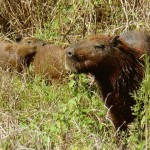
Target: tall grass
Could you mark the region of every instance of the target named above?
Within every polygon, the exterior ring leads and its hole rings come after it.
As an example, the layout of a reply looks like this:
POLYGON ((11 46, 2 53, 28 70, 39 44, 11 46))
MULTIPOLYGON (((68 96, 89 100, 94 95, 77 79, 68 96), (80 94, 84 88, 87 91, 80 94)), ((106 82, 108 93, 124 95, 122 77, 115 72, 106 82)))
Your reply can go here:
POLYGON ((108 34, 119 33, 124 31, 128 29, 143 28, 149 29, 150 21, 149 23, 150 17, 149 12, 150 6, 150 2, 146 0, 139 1, 135 0, 131 1, 123 0, 108 0, 110 1, 104 0, 84 0, 78 1, 72 0, 68 2, 67 0, 38 0, 32 1, 28 0, 24 1, 19 1, 1 0, 1 16, 7 20, 8 20, 14 33, 30 34, 34 34, 36 33, 42 37, 47 39, 48 37, 52 41, 74 42, 74 40, 87 35, 103 33, 108 34))
POLYGON ((145 77, 142 83, 142 87, 141 88, 134 96, 135 99, 137 104, 136 105, 133 109, 134 109, 134 112, 137 117, 135 122, 133 126, 131 131, 134 132, 131 134, 133 134, 130 138, 132 143, 132 141, 134 142, 134 146, 138 149, 149 149, 150 147, 150 112, 150 63, 149 63, 150 61, 148 57, 147 56, 145 60, 146 64, 145 77))

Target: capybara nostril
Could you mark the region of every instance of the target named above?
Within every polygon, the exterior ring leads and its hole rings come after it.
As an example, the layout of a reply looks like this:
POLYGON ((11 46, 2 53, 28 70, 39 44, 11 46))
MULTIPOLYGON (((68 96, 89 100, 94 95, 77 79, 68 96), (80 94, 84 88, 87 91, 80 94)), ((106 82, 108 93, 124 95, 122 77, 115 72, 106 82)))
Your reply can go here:
POLYGON ((15 40, 15 41, 19 43, 23 38, 21 35, 16 35, 15 40))
POLYGON ((73 49, 69 49, 68 51, 67 49, 67 53, 68 57, 73 57, 74 53, 73 49))
POLYGON ((42 45, 43 46, 45 46, 46 45, 45 41, 42 45))

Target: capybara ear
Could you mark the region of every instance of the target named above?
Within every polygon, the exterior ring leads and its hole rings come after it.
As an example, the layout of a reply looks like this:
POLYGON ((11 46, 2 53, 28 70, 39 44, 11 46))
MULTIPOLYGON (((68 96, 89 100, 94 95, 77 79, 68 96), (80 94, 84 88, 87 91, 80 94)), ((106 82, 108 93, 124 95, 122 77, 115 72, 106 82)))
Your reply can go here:
POLYGON ((23 37, 20 35, 16 35, 15 40, 18 44, 22 39, 23 37))
POLYGON ((148 35, 147 38, 147 42, 150 42, 150 35, 148 35))
POLYGON ((119 40, 119 37, 121 36, 115 36, 111 41, 110 43, 115 47, 116 46, 120 43, 122 42, 119 40))

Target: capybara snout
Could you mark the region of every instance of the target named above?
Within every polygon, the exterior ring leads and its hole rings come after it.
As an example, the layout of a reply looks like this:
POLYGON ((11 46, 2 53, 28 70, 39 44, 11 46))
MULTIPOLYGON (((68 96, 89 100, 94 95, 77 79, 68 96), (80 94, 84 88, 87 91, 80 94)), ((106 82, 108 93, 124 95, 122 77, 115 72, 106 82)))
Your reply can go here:
POLYGON ((74 57, 74 50, 72 49, 67 49, 67 51, 66 52, 68 57, 74 57))

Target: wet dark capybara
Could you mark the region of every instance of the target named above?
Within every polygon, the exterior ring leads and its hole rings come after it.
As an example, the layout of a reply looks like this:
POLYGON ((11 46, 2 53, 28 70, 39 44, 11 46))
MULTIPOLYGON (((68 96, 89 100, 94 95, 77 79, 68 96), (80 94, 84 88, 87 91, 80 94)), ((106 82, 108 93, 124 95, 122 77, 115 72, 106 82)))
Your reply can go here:
POLYGON ((144 58, 141 56, 147 52, 150 56, 150 36, 148 33, 141 31, 130 31, 119 36, 96 36, 69 46, 66 50, 66 68, 73 72, 80 73, 90 73, 95 76, 95 80, 97 81, 101 95, 105 105, 108 109, 107 117, 113 124, 117 131, 126 131, 128 127, 127 125, 133 121, 135 117, 132 113, 131 106, 134 106, 136 102, 131 95, 131 93, 138 90, 140 86, 142 80, 144 76, 144 58))
POLYGON ((1 40, 0 43, 0 67, 6 70, 16 70, 17 72, 21 72, 24 67, 29 66, 29 61, 31 61, 31 60, 37 51, 37 47, 39 42, 41 45, 41 41, 38 39, 34 39, 34 42, 31 43, 33 44, 28 43, 28 41, 33 41, 29 38, 27 38, 25 39, 19 43, 12 43, 7 41, 1 40))

